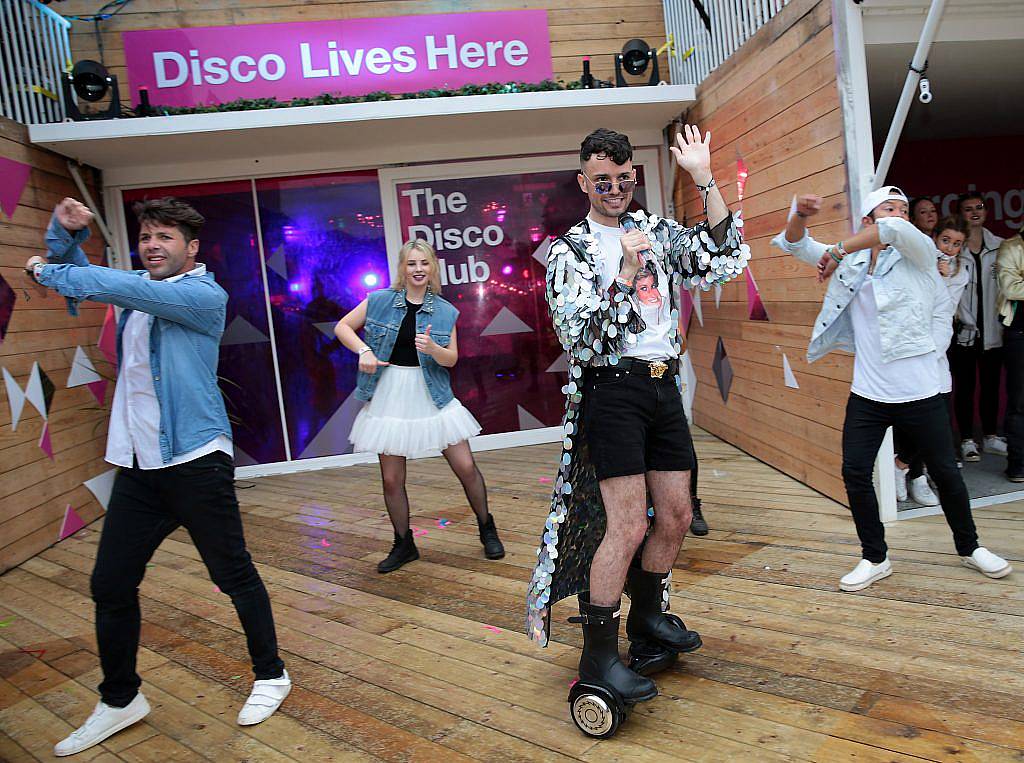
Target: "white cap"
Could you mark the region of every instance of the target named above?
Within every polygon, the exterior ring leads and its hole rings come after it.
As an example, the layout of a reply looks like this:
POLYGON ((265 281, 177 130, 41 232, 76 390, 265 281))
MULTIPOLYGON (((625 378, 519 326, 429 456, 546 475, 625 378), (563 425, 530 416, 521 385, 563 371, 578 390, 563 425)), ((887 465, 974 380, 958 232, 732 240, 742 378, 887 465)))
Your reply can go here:
POLYGON ((898 200, 903 202, 909 204, 909 200, 902 190, 895 186, 884 186, 871 192, 865 197, 862 203, 861 213, 861 217, 867 217, 878 206, 888 200, 898 200))

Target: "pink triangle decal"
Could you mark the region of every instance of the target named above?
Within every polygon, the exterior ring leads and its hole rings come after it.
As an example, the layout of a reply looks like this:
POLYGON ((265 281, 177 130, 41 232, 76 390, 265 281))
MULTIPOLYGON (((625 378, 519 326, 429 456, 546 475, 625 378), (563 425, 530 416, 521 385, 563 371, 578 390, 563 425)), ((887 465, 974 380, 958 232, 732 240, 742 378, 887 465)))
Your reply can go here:
POLYGON ((110 364, 116 367, 117 361, 117 351, 116 338, 117 328, 114 309, 112 305, 108 305, 97 346, 110 364))
POLYGON ((748 314, 750 320, 769 321, 767 313, 760 297, 758 288, 749 265, 746 270, 747 284, 748 314))
POLYGON ((101 378, 99 381, 91 382, 86 385, 100 406, 105 405, 105 400, 107 385, 107 380, 101 378))
POLYGON ((54 460, 52 444, 49 431, 49 423, 47 419, 43 424, 43 428, 39 442, 39 446, 51 461, 54 460))
POLYGON ((58 540, 62 540, 82 529, 86 526, 82 519, 69 503, 68 503, 60 532, 58 540))
POLYGON ((8 219, 12 218, 31 173, 31 166, 0 156, 0 205, 8 219))

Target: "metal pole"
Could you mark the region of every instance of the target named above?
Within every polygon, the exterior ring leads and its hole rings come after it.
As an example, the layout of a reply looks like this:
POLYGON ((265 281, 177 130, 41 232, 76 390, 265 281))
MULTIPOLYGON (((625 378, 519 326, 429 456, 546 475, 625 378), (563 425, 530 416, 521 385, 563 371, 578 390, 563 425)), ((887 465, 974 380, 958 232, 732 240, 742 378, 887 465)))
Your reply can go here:
POLYGON ((880 156, 871 187, 876 189, 884 183, 901 134, 924 67, 927 60, 929 51, 938 29, 946 0, 932 0, 930 8, 912 61, 904 85, 884 146, 880 156))

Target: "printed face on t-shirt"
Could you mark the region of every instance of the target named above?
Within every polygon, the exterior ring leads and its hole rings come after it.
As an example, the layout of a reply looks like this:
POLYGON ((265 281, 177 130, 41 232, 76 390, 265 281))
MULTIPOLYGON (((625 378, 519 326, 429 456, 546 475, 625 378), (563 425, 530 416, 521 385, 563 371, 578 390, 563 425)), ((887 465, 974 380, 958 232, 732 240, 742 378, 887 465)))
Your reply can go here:
POLYGON ((653 273, 645 272, 636 279, 635 286, 638 300, 642 305, 660 308, 663 301, 662 296, 655 282, 655 277, 653 273))

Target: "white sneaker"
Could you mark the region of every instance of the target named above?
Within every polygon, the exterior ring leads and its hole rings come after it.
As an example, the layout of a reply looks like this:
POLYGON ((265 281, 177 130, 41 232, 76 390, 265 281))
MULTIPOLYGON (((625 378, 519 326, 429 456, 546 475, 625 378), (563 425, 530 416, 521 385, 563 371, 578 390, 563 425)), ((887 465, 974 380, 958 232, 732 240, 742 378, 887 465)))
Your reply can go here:
POLYGON ((909 494, 912 499, 919 504, 926 507, 937 506, 940 504, 940 500, 933 491, 930 486, 926 475, 922 475, 910 481, 909 490, 909 494))
POLYGON ((1003 456, 1007 456, 1007 442, 1005 437, 993 435, 991 436, 985 436, 983 440, 983 450, 987 453, 1003 456))
POLYGON ((1012 572, 1012 567, 1007 561, 989 551, 983 547, 979 547, 969 556, 960 556, 961 561, 964 566, 974 569, 991 578, 1001 578, 1012 572))
POLYGON ((976 462, 980 461, 980 454, 977 445, 973 439, 964 439, 961 444, 961 452, 963 461, 968 462, 976 462))
POLYGON ((286 669, 282 677, 275 679, 259 680, 255 681, 251 694, 239 713, 237 723, 242 726, 259 724, 269 718, 278 708, 291 691, 292 683, 286 669))
POLYGON ((849 592, 858 591, 866 588, 876 581, 886 577, 892 574, 891 562, 887 558, 880 563, 876 564, 866 559, 862 559, 854 569, 840 580, 840 590, 849 592))
POLYGON ((897 466, 894 467, 895 479, 895 487, 896 497, 898 501, 905 501, 908 499, 907 486, 907 476, 909 468, 902 469, 897 466))
POLYGON ((139 692, 128 706, 121 708, 112 707, 100 701, 84 725, 54 746, 54 755, 60 757, 76 754, 97 745, 116 733, 134 724, 147 716, 151 708, 143 695, 139 692))

